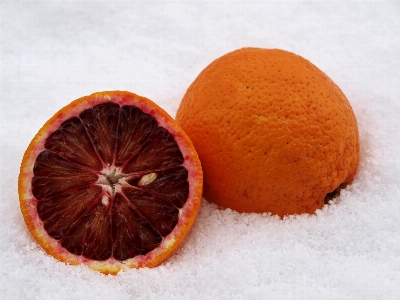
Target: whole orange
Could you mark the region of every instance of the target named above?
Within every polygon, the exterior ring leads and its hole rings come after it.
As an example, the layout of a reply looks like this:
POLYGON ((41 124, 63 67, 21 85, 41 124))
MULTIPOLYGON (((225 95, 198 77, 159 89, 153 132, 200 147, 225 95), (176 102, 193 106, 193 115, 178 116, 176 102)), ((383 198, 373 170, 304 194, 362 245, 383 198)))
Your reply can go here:
POLYGON ((269 212, 281 216, 292 214, 313 213, 320 208, 341 189, 354 180, 359 161, 359 139, 356 119, 348 100, 336 84, 326 75, 309 61, 295 54, 277 49, 243 48, 227 54, 215 60, 201 72, 188 89, 178 109, 176 119, 193 142, 202 163, 204 175, 204 197, 217 204, 241 212, 269 212))

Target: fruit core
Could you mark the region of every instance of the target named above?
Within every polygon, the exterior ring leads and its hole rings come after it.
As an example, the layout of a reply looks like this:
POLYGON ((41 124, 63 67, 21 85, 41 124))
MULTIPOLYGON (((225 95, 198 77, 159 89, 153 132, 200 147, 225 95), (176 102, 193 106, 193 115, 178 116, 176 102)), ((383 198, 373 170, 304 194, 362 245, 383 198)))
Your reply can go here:
POLYGON ((188 172, 184 165, 184 158, 172 134, 158 124, 157 120, 137 107, 129 105, 121 106, 110 101, 82 111, 79 115, 66 120, 46 139, 44 148, 38 155, 34 165, 32 184, 32 192, 37 202, 38 217, 43 221, 46 232, 60 243, 63 248, 76 255, 81 255, 89 259, 102 261, 111 258, 121 261, 150 252, 158 246, 166 236, 172 232, 178 222, 180 210, 185 204, 189 194, 188 172))
MULTIPOLYGON (((114 195, 116 189, 120 191, 120 187, 126 186, 130 186, 127 180, 136 178, 132 176, 123 173, 121 169, 113 166, 110 168, 108 168, 102 171, 96 183, 102 185, 104 189, 108 191, 109 194, 114 195)), ((140 179, 138 182, 138 186, 143 186, 152 183, 157 177, 157 173, 151 172, 140 177, 140 179)))

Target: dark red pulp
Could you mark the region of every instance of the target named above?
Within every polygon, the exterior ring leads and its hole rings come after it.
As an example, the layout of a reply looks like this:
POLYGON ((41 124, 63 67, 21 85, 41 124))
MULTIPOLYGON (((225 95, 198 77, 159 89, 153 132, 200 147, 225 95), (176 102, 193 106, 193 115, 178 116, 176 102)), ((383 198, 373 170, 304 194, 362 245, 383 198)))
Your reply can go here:
POLYGON ((73 254, 100 261, 113 257, 121 261, 149 252, 158 246, 164 237, 171 233, 178 221, 179 211, 187 201, 189 188, 187 170, 182 165, 184 161, 182 154, 173 136, 152 117, 134 106, 121 106, 111 101, 83 111, 79 116, 68 119, 46 139, 45 148, 38 156, 34 166, 34 176, 32 180, 32 192, 37 201, 38 215, 44 223, 44 229, 66 249, 73 254), (149 183, 141 184, 141 177, 155 172, 156 178, 149 183), (118 172, 117 176, 105 174, 118 172), (99 183, 99 177, 104 180, 99 183))

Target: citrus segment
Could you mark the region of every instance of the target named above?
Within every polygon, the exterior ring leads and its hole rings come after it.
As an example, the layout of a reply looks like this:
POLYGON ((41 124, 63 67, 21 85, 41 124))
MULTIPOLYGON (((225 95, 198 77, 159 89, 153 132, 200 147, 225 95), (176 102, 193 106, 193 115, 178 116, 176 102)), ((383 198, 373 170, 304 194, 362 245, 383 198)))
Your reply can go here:
POLYGON ((135 206, 136 210, 140 211, 145 219, 146 219, 154 230, 162 236, 165 236, 169 234, 175 226, 178 221, 178 209, 168 202, 163 199, 158 198, 154 195, 147 192, 144 192, 139 189, 127 187, 123 188, 123 192, 129 201, 135 206))
POLYGON ((146 141, 141 146, 137 153, 130 159, 126 161, 126 163, 121 166, 122 171, 127 173, 134 172, 150 172, 156 170, 165 170, 169 168, 180 166, 183 162, 183 157, 173 137, 164 128, 158 127, 150 133, 146 141))
POLYGON ((38 201, 37 208, 40 219, 44 222, 44 227, 48 234, 58 240, 65 236, 69 228, 74 221, 78 220, 79 216, 83 215, 88 207, 91 207, 98 202, 102 192, 102 188, 98 186, 90 186, 61 193, 52 197, 48 197, 46 200, 38 201))
POLYGON ((32 193, 37 200, 44 200, 51 196, 55 196, 62 192, 78 188, 86 187, 91 185, 98 179, 98 175, 86 169, 80 167, 47 150, 43 150, 38 156, 34 165, 34 176, 32 180, 32 193))
POLYGON ((101 170, 103 166, 100 160, 94 150, 85 128, 79 118, 75 117, 64 122, 59 129, 52 133, 52 134, 46 141, 45 148, 70 161, 80 165, 87 166, 96 170, 101 170))
POLYGON ((79 118, 85 127, 91 142, 95 147, 95 149, 99 155, 104 165, 110 165, 113 163, 116 143, 116 137, 118 133, 117 129, 118 123, 118 117, 120 108, 118 104, 110 102, 97 105, 90 109, 87 109, 80 113, 79 118))
POLYGON ((127 267, 156 266, 170 256, 181 244, 192 226, 200 206, 202 187, 202 173, 200 163, 191 141, 170 116, 149 100, 131 93, 114 91, 98 93, 76 100, 64 108, 46 123, 30 144, 24 156, 19 179, 20 204, 28 229, 45 250, 58 259, 73 264, 84 263, 94 269, 113 274, 127 267))
POLYGON ((117 147, 115 164, 117 167, 121 167, 123 163, 128 162, 129 159, 139 151, 141 145, 147 140, 149 135, 158 126, 156 121, 151 116, 142 113, 140 109, 136 107, 126 106, 121 108, 118 134, 118 147, 117 147))

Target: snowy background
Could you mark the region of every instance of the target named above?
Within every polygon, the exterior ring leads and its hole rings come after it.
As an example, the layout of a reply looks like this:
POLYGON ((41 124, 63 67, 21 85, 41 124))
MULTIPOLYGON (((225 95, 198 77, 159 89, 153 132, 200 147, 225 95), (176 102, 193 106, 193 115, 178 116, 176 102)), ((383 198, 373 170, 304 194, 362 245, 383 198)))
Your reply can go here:
POLYGON ((0 299, 400 299, 400 9, 400 2, 283 2, 159 1, 103 2, 69 1, 11 2, 0 1, 1 32, 1 110, 0 299), (358 120, 361 144, 361 160, 356 180, 333 203, 312 215, 299 215, 281 220, 273 216, 236 213, 230 210, 219 210, 211 203, 204 201, 193 231, 180 251, 165 263, 154 269, 129 270, 116 276, 106 276, 85 267, 66 266, 46 254, 36 243, 27 230, 20 212, 17 185, 20 163, 26 147, 39 129, 56 111, 76 98, 103 90, 127 90, 150 98, 174 116, 185 91, 201 70, 219 56, 245 46, 283 49, 294 52, 310 60, 335 81, 348 97, 358 120))

